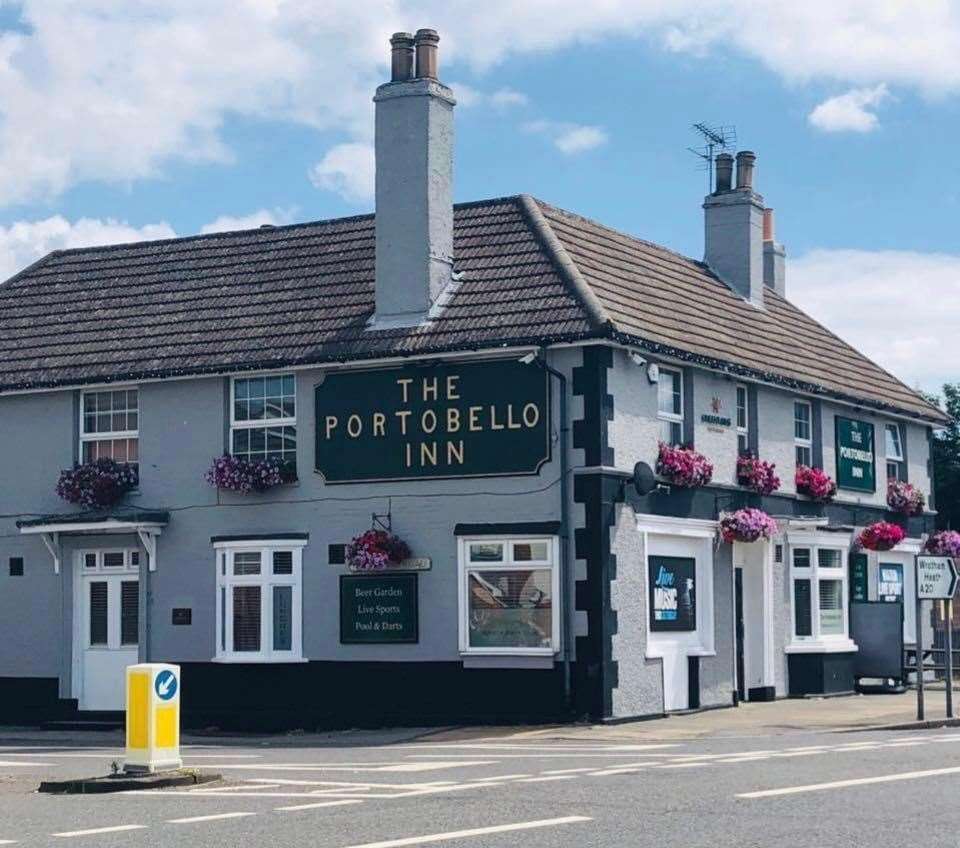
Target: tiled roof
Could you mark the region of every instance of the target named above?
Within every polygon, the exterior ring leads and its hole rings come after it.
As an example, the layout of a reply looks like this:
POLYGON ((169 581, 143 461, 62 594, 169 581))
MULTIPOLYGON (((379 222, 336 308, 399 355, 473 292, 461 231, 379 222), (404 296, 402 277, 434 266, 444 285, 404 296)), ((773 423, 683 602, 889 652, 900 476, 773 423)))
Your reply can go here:
POLYGON ((373 312, 374 241, 372 216, 131 244, 54 252, 0 286, 0 391, 268 368, 279 366, 565 341, 604 336, 709 360, 709 364, 939 420, 942 415, 916 394, 769 290, 766 312, 744 303, 701 264, 523 196, 455 206, 455 268, 458 279, 435 319, 417 328, 370 331, 366 325, 373 312))

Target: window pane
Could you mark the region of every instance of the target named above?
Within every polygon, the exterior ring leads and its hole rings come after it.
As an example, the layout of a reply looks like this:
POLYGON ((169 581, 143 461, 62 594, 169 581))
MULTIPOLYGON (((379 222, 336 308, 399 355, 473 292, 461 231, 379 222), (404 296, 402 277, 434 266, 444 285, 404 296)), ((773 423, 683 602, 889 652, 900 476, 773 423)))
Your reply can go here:
POLYGON ((115 568, 122 567, 125 565, 125 557, 123 552, 106 552, 103 556, 103 567, 115 568))
POLYGON ((793 563, 795 567, 806 568, 810 566, 811 559, 810 556, 810 550, 806 548, 798 548, 793 551, 793 563))
POLYGON ((682 428, 680 422, 666 421, 661 421, 661 432, 660 437, 662 441, 669 445, 674 446, 682 443, 682 428))
POLYGON ((513 559, 520 562, 537 561, 547 561, 549 558, 549 543, 546 541, 539 541, 535 542, 519 542, 513 543, 513 559))
POLYGON ((842 599, 842 580, 819 580, 820 624, 821 635, 844 635, 844 617, 842 599))
POLYGON ((292 586, 274 586, 273 591, 273 651, 290 651, 292 647, 292 586))
POLYGON ((90 617, 89 632, 89 645, 94 646, 106 646, 108 641, 108 582, 98 581, 89 583, 89 613, 90 617))
POLYGON ((899 427, 895 425, 886 425, 885 431, 886 437, 886 458, 899 461, 903 459, 902 450, 899 427))
POLYGON ((232 452, 234 456, 241 457, 246 457, 249 452, 249 430, 243 429, 233 431, 233 447, 232 452))
POLYGON ((261 554, 258 552, 236 552, 233 558, 233 574, 237 576, 259 575, 261 572, 261 554))
POLYGON ((260 651, 261 597, 261 586, 234 586, 233 591, 233 650, 237 652, 256 652, 260 651))
POLYGON ((793 585, 794 595, 794 621, 795 635, 799 637, 812 636, 812 626, 810 580, 795 580, 793 585))
POLYGON ((468 585, 469 645, 475 647, 548 648, 552 645, 552 618, 551 573, 549 569, 534 570, 489 571, 469 573, 468 585))
POLYGON ((887 476, 889 480, 900 480, 900 464, 897 462, 886 462, 887 470, 887 476))
POLYGON ((122 581, 121 586, 121 645, 136 645, 138 641, 138 602, 138 581, 122 581))
POLYGON ((244 379, 238 379, 234 381, 234 394, 236 400, 248 398, 248 380, 244 379))
POLYGON ((139 551, 130 551, 130 566, 139 566, 139 551))
POLYGON ((293 562, 292 551, 275 551, 273 554, 273 574, 278 575, 289 575, 293 573, 293 562))
POLYGON ((221 612, 220 631, 220 637, 221 651, 226 651, 226 623, 228 612, 226 608, 226 588, 221 586, 220 595, 220 608, 221 612))
POLYGON ((658 408, 661 413, 680 415, 682 411, 682 383, 680 373, 671 371, 661 371, 658 383, 658 408))
POLYGON ((738 386, 736 390, 737 414, 737 427, 742 429, 747 427, 747 392, 745 387, 738 386))
POLYGON ((742 434, 738 436, 738 453, 741 455, 746 454, 749 450, 748 439, 746 435, 742 434))
POLYGON ((503 562, 503 543, 471 543, 469 547, 470 549, 470 562, 503 562))
POLYGON ((840 550, 824 549, 818 549, 818 565, 822 568, 838 568, 842 567, 841 554, 840 550))
POLYGON ((812 459, 811 448, 808 447, 796 446, 796 463, 798 466, 803 465, 808 467, 812 465, 812 459))
POLYGON ((799 440, 810 440, 811 436, 810 417, 810 406, 805 403, 795 402, 794 406, 795 416, 795 438, 799 440))
POLYGON ((293 375, 285 375, 283 378, 283 394, 292 398, 295 394, 295 381, 293 375))

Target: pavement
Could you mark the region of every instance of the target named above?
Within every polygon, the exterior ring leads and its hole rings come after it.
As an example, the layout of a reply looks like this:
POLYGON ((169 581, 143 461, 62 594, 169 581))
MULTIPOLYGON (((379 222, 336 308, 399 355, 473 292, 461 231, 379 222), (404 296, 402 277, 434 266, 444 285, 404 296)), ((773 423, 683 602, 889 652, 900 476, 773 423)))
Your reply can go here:
MULTIPOLYGON (((911 695, 778 702, 621 725, 506 728, 454 728, 259 737, 185 737, 184 765, 221 773, 224 781, 199 787, 97 796, 45 796, 34 792, 40 781, 105 773, 122 752, 118 733, 76 733, 0 728, 0 845, 152 846, 310 846, 314 848, 392 848, 430 844, 468 848, 622 846, 860 846, 910 840, 928 846, 955 846, 960 828, 960 728, 888 730, 870 729, 912 718, 911 695)), ((928 693, 928 716, 938 713, 937 693, 928 693)))

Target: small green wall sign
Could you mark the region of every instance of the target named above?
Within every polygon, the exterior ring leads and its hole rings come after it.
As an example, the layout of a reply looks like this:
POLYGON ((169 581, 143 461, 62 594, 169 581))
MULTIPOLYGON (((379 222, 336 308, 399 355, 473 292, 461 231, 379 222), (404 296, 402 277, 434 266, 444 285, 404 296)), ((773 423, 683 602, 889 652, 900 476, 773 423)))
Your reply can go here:
POLYGON ((548 376, 543 369, 511 359, 481 362, 330 373, 315 389, 316 441, 315 469, 330 483, 536 474, 550 456, 550 417, 548 376))
POLYGON ((418 574, 395 574, 391 575, 340 575, 340 641, 344 644, 414 643, 419 640, 418 623, 418 574))
POLYGON ((855 602, 866 602, 868 598, 868 558, 866 554, 860 553, 850 553, 849 558, 850 588, 850 601, 855 602))
POLYGON ((839 487, 861 491, 872 492, 876 490, 875 467, 874 427, 872 423, 837 416, 835 420, 836 424, 836 449, 837 483, 839 487))

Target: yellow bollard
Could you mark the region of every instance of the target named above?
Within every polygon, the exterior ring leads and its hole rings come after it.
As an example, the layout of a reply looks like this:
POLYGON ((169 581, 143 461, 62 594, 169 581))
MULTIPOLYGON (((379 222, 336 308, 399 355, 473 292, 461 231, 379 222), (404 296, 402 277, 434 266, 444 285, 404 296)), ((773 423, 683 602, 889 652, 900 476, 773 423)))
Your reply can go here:
POLYGON ((124 767, 125 772, 152 772, 180 768, 182 764, 179 748, 180 710, 180 668, 176 665, 156 663, 129 665, 126 670, 126 755, 124 767))

